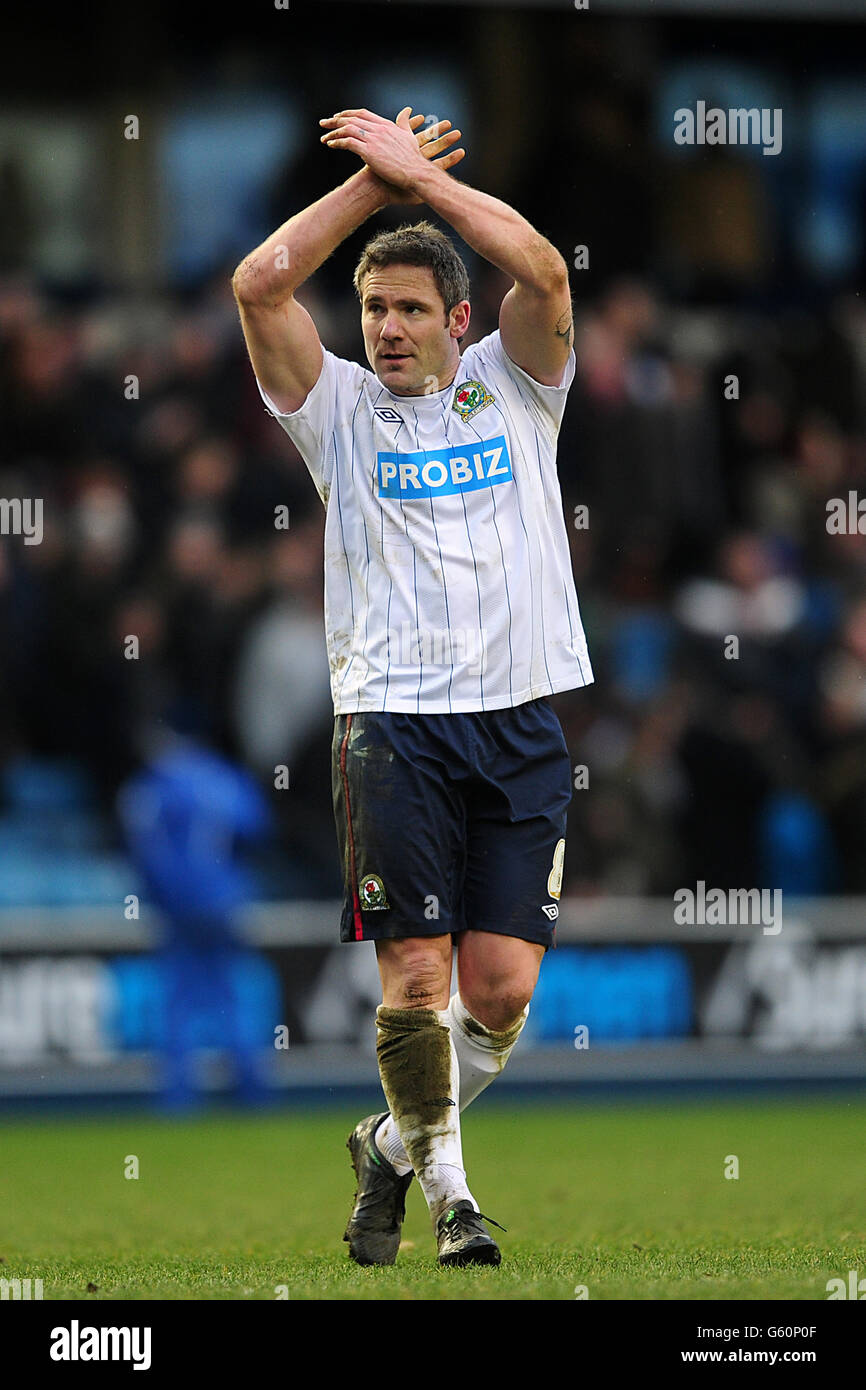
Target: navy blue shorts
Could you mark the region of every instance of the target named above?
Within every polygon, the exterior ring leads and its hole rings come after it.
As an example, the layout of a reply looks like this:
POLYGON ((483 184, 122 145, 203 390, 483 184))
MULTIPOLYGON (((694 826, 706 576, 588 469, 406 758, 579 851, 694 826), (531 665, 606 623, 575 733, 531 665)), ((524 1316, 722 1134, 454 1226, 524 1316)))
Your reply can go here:
POLYGON ((344 868, 345 899, 341 921, 341 941, 444 935, 470 928, 524 939, 547 946, 554 944, 564 856, 567 811, 572 792, 570 759, 559 721, 546 698, 495 711, 451 714, 361 713, 336 716, 332 762, 333 796, 339 846, 344 868))

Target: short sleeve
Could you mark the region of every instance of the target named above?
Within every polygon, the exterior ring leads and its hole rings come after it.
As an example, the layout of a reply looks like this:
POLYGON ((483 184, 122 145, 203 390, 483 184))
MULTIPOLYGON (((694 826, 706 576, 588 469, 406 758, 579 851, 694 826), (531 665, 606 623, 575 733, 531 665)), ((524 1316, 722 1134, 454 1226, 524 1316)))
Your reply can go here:
POLYGON ((357 364, 341 358, 323 347, 323 363, 320 375, 301 406, 295 412, 282 412, 270 398, 256 378, 259 392, 266 408, 274 417, 292 440, 302 457, 321 496, 324 488, 330 489, 334 462, 332 439, 336 425, 338 400, 354 387, 356 394, 362 383, 363 371, 357 364))
POLYGON ((503 346, 500 333, 498 329, 474 345, 473 350, 479 361, 480 370, 492 367, 494 372, 507 374, 541 423, 556 437, 560 428, 568 392, 573 382, 576 369, 576 359, 574 349, 570 351, 559 387, 539 383, 509 357, 503 346))

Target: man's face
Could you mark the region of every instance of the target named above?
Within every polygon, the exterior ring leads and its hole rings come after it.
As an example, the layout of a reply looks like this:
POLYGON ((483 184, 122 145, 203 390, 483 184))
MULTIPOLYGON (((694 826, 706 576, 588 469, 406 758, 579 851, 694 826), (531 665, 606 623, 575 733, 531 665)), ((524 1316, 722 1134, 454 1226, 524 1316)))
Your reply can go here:
POLYGON ((466 331, 469 315, 468 301, 462 301, 447 315, 430 267, 395 264, 368 272, 362 283, 361 320, 367 358, 381 383, 396 395, 417 395, 445 388, 454 380, 459 363, 458 339, 466 331))

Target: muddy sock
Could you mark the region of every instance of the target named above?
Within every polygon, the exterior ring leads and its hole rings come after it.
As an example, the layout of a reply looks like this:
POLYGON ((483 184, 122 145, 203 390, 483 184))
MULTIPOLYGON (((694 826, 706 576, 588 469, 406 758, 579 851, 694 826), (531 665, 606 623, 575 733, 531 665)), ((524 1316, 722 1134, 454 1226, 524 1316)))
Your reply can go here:
POLYGON ((458 1103, 459 1067, 446 1012, 426 1009, 394 1009, 380 1006, 377 1011, 377 1057, 383 1089, 408 1162, 418 1178, 434 1221, 444 1207, 464 1198, 476 1205, 466 1183, 463 1164, 458 1103))
MULTIPOLYGON (((510 1029, 499 1031, 489 1029, 470 1014, 456 991, 441 1017, 449 1022, 452 1043, 457 1056, 459 1072, 459 1107, 460 1113, 501 1073, 525 1024, 529 1011, 529 1004, 519 1019, 510 1029)), ((376 1134, 376 1146, 401 1176, 412 1170, 412 1164, 409 1160, 398 1129, 390 1115, 382 1124, 376 1134)))

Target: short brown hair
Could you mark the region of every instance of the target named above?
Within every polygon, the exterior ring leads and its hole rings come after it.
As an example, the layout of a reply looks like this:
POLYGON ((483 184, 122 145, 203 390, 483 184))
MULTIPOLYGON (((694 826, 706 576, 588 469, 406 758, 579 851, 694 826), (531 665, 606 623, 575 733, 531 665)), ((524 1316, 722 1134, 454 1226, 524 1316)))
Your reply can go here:
POLYGON ((457 303, 469 298, 469 278, 465 265, 447 236, 430 222, 423 220, 413 224, 404 224, 394 230, 381 232, 366 245, 355 271, 354 284, 358 298, 362 301, 362 284, 364 276, 372 270, 395 264, 429 267, 444 304, 446 316, 457 303))

